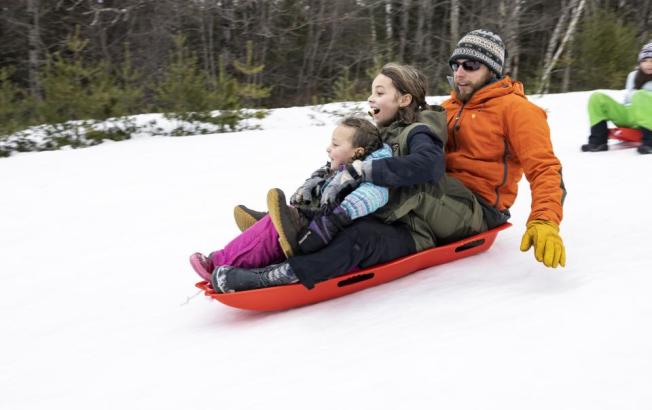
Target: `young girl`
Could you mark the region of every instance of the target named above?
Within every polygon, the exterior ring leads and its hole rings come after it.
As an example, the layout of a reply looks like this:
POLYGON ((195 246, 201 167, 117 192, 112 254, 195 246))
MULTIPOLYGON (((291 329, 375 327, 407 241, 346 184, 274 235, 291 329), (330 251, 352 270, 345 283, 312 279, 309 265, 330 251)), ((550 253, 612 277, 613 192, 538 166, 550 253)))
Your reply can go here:
POLYGON ((225 266, 215 269, 211 281, 213 288, 219 291, 236 291, 274 285, 275 278, 279 276, 295 278, 309 289, 316 283, 346 273, 356 267, 364 268, 391 260, 440 244, 447 243, 486 230, 481 208, 475 196, 458 181, 445 175, 444 148, 447 137, 446 115, 441 107, 429 107, 425 100, 426 92, 426 78, 414 67, 387 63, 372 82, 369 103, 374 120, 382 129, 382 141, 392 147, 393 157, 371 161, 353 161, 343 173, 338 184, 338 188, 351 188, 353 182, 368 182, 389 188, 389 203, 372 215, 359 220, 342 230, 329 245, 313 253, 292 256, 286 262, 260 269, 244 269, 225 266))
MULTIPOLYGON (((367 120, 348 116, 333 131, 330 144, 327 149, 330 162, 313 173, 292 197, 292 202, 298 205, 299 209, 293 208, 284 210, 282 214, 278 212, 279 204, 285 205, 285 199, 282 191, 278 189, 270 190, 267 197, 270 214, 265 216, 221 249, 213 252, 207 257, 200 253, 191 254, 190 263, 194 270, 205 280, 209 280, 214 267, 225 265, 247 268, 262 267, 285 260, 284 252, 281 247, 286 248, 285 253, 292 254, 292 247, 288 246, 288 242, 296 243, 296 237, 288 237, 286 231, 283 237, 279 238, 275 224, 285 223, 281 218, 292 217, 294 223, 300 226, 294 234, 298 235, 301 227, 308 229, 309 221, 313 220, 312 225, 322 225, 327 224, 341 227, 360 217, 373 212, 387 202, 387 188, 379 187, 369 183, 362 184, 356 189, 348 194, 332 192, 332 187, 337 184, 345 166, 355 159, 365 159, 365 163, 380 158, 392 157, 390 147, 382 145, 377 128, 367 120)), ((338 232, 334 229, 330 229, 330 236, 323 238, 326 243, 338 232)))
POLYGON ((601 92, 595 92, 589 97, 588 107, 591 129, 591 133, 588 144, 582 145, 581 149, 585 152, 595 152, 608 150, 608 120, 621 127, 639 128, 643 135, 641 144, 638 148, 638 152, 642 154, 652 154, 652 43, 648 43, 640 51, 638 57, 638 69, 629 74, 626 81, 626 93, 623 105, 601 92))

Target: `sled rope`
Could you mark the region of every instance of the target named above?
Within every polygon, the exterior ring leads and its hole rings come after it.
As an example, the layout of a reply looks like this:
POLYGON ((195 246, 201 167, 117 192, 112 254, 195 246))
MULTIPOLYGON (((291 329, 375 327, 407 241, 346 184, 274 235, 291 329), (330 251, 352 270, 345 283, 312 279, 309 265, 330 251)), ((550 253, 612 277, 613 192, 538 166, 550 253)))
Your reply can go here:
POLYGON ((191 296, 187 296, 185 301, 180 304, 180 306, 184 306, 189 304, 191 300, 195 298, 200 294, 202 293, 202 291, 201 289, 199 290, 191 296))

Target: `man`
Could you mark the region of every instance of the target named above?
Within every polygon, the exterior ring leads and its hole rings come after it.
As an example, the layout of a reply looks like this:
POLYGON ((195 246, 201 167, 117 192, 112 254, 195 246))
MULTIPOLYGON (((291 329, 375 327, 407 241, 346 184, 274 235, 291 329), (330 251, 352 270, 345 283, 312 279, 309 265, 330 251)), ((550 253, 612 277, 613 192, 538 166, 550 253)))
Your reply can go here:
POLYGON ((522 84, 502 74, 505 57, 505 48, 500 36, 485 30, 474 30, 463 37, 458 43, 450 58, 449 63, 454 72, 452 96, 442 104, 447 111, 449 136, 446 148, 446 173, 456 178, 475 193, 483 207, 484 217, 489 229, 509 219, 509 209, 517 195, 518 182, 524 173, 529 182, 532 194, 530 213, 520 247, 523 252, 533 246, 536 259, 549 267, 565 266, 565 249, 559 233, 559 226, 563 215, 562 206, 566 193, 562 177, 562 170, 560 162, 553 153, 545 112, 525 98, 522 84))

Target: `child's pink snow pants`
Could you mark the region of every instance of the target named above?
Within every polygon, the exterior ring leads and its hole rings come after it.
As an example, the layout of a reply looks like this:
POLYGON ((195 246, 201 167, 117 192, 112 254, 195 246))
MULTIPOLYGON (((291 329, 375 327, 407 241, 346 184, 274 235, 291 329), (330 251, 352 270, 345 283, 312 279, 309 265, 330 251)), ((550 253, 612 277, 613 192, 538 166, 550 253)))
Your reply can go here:
POLYGON ((244 268, 255 268, 262 267, 281 262, 286 259, 278 242, 279 236, 268 214, 230 242, 223 249, 212 252, 210 256, 215 266, 227 265, 244 268))

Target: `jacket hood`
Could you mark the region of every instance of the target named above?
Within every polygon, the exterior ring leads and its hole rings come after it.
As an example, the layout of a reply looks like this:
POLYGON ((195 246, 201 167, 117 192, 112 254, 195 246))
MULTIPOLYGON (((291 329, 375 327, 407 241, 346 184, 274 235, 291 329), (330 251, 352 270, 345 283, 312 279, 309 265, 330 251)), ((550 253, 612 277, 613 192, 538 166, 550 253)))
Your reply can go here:
MULTIPOLYGON (((513 80, 508 76, 482 87, 474 93, 470 100, 466 102, 466 107, 484 104, 487 101, 492 99, 510 94, 514 94, 520 97, 525 98, 524 88, 522 83, 518 81, 513 80)), ((457 98, 457 92, 453 90, 450 96, 453 103, 460 105, 463 103, 457 98)))

